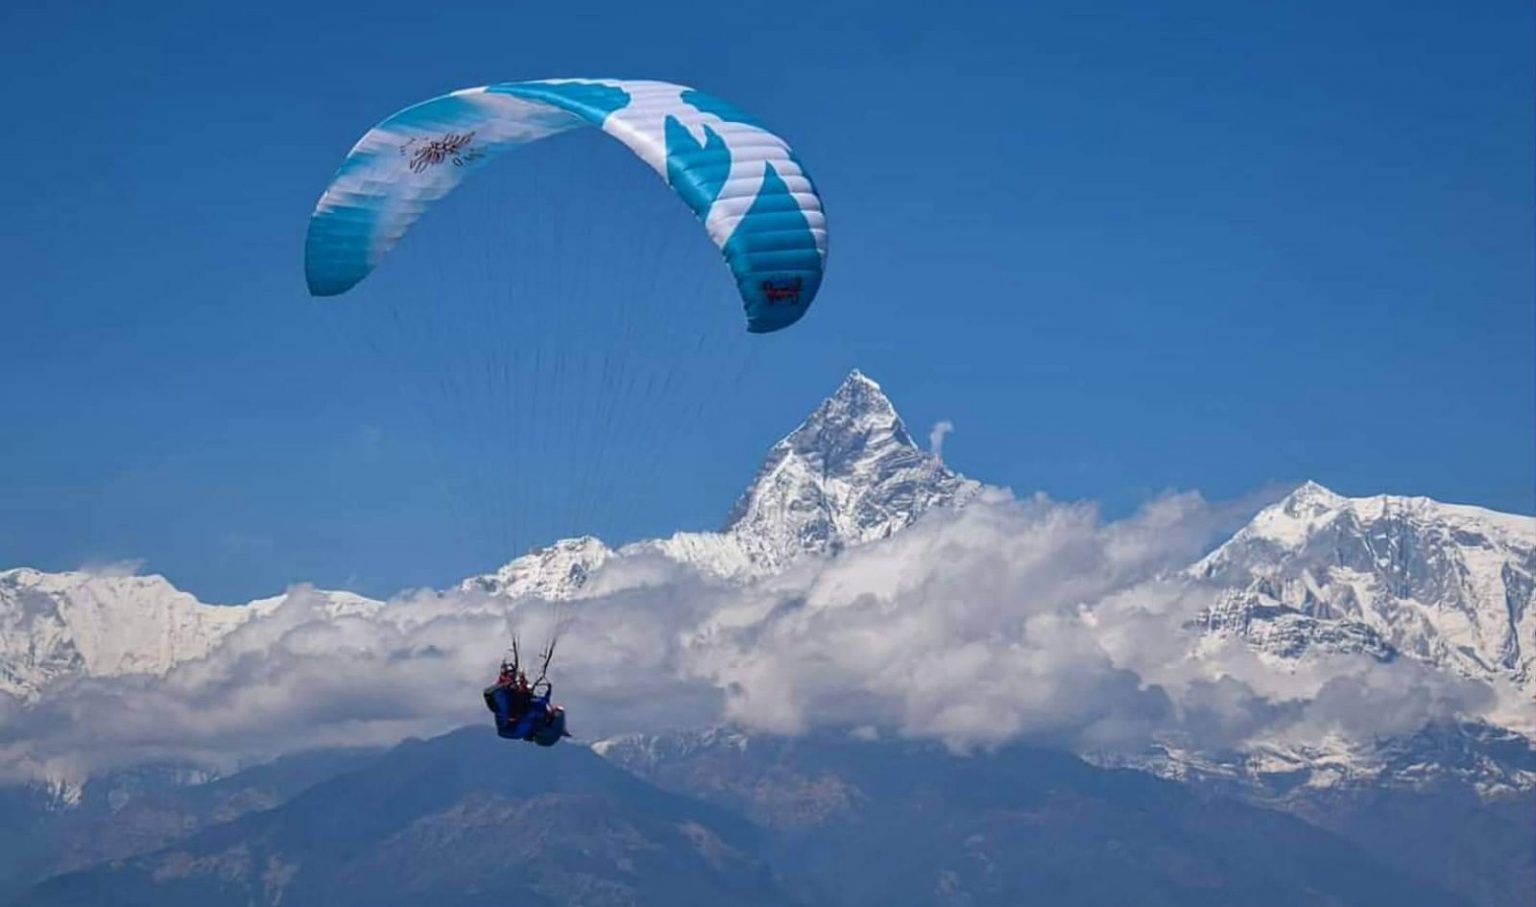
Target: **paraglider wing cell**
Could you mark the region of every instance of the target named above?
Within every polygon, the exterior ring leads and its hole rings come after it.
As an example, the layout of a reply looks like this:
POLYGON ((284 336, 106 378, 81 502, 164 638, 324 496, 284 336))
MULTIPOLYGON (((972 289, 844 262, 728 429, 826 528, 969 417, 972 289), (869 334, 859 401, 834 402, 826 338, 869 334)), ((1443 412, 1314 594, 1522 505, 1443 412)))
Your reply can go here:
POLYGON ((667 181, 701 221, 734 275, 751 332, 771 332, 801 319, 820 287, 827 250, 827 231, 819 196, 805 168, 784 140, 726 102, 686 87, 663 82, 612 80, 555 80, 496 84, 462 90, 409 107, 382 121, 354 146, 322 196, 311 218, 306 244, 306 275, 311 293, 322 297, 344 293, 369 274, 431 205, 448 194, 473 171, 515 147, 581 126, 596 127, 625 145, 667 181))

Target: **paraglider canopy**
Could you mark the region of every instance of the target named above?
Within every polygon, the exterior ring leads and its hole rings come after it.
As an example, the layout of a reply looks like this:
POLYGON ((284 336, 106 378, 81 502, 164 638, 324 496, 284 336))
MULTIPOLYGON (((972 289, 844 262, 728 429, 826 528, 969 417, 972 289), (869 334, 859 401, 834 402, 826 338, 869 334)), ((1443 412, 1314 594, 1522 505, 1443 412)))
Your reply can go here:
POLYGON ((784 140, 727 102, 687 87, 664 82, 599 79, 575 79, 494 84, 461 90, 408 107, 375 126, 354 146, 326 189, 311 218, 306 244, 306 276, 311 294, 325 297, 346 292, 374 269, 428 207, 458 186, 467 175, 510 149, 578 127, 596 127, 624 144, 662 177, 697 215, 734 275, 750 332, 763 333, 781 329, 801 319, 820 288, 827 251, 827 233, 820 198, 805 168, 784 140))

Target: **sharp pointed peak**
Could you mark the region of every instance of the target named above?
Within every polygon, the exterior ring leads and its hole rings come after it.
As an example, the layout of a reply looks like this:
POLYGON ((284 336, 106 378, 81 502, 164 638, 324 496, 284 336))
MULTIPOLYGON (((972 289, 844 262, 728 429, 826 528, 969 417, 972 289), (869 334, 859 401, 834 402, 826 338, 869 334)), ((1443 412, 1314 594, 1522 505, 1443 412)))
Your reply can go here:
POLYGON ((1287 497, 1294 500, 1302 499, 1325 501, 1341 501, 1346 498, 1317 482, 1309 479, 1294 488, 1287 497))
POLYGON ((881 385, 857 368, 853 368, 848 374, 843 381, 841 387, 845 388, 851 386, 863 386, 877 390, 881 390, 881 385))
POLYGON ((1263 510, 1255 519, 1256 523, 1268 523, 1278 519, 1283 521, 1300 519, 1312 520, 1349 509, 1350 499, 1337 493, 1314 481, 1308 480, 1298 485, 1282 498, 1263 510))
POLYGON ((894 409, 893 405, 879 383, 870 378, 858 369, 853 369, 818 409, 823 412, 841 405, 859 409, 894 409))
POLYGON ((811 440, 820 439, 829 432, 835 435, 850 433, 859 434, 886 431, 897 433, 907 443, 905 427, 892 402, 877 383, 855 368, 833 393, 822 401, 800 425, 782 439, 775 448, 794 447, 811 440))

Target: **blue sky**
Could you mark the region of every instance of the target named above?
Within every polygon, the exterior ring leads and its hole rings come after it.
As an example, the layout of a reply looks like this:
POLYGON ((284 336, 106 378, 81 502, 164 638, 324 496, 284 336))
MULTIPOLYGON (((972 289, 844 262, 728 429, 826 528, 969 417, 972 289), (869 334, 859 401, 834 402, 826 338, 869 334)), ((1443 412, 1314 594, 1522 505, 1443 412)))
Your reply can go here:
POLYGON ((856 366, 883 383, 917 434, 949 418, 948 460, 976 478, 1122 511, 1169 487, 1229 498, 1271 483, 1313 478, 1347 494, 1397 491, 1530 513, 1536 493, 1536 303, 1532 13, 1529 3, 1169 3, 1087 11, 1078 3, 917 4, 733 3, 408 4, 7 4, 0 14, 0 86, 13 128, 0 148, 4 332, 0 371, 0 564, 58 569, 135 558, 209 600, 242 600, 302 580, 381 593, 490 568, 528 545, 583 528, 616 540, 718 524, 763 452, 856 366), (643 167, 594 132, 509 158, 454 197, 344 306, 306 296, 300 259, 306 216, 343 153, 369 125, 410 101, 484 82, 575 75, 670 79, 722 95, 789 137, 820 183, 832 233, 827 283, 809 317, 770 338, 743 334, 725 268, 687 213, 643 167))

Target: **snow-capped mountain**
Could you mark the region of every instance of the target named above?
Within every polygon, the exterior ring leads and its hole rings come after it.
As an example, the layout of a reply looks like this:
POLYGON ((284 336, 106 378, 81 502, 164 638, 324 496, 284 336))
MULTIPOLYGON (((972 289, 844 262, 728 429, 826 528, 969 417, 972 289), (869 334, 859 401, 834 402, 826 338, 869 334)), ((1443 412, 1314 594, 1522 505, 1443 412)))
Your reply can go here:
MULTIPOLYGON (((1531 579, 1536 572, 1536 519, 1409 497, 1346 498, 1310 481, 1258 515, 1225 543, 1185 571, 1192 582, 1217 586, 1220 603, 1202 615, 1205 632, 1242 637, 1280 670, 1314 656, 1362 654, 1384 661, 1407 656, 1476 679, 1509 681, 1530 688, 1536 644, 1536 612, 1531 579)), ((1165 745, 1135 757, 1116 756, 1107 763, 1133 766, 1170 779, 1231 786, 1277 798, 1284 791, 1319 791, 1390 783, 1409 790, 1442 783, 1464 784, 1487 798, 1536 788, 1536 752, 1523 734, 1485 724, 1431 726, 1407 738, 1374 740, 1329 739, 1304 746, 1257 741, 1247 752, 1206 753, 1165 745)), ((745 746, 746 735, 719 728, 646 739, 639 753, 636 738, 604 742, 599 750, 671 763, 686 758, 693 747, 745 746)))
POLYGON ((131 673, 162 673, 180 661, 204 656, 229 632, 263 609, 205 605, 159 576, 131 576, 77 572, 52 574, 30 569, 14 569, 0 573, 0 691, 26 699, 35 696, 46 684, 60 677, 80 673, 109 676, 131 673))
POLYGON ((976 493, 980 485, 953 472, 935 455, 919 449, 880 386, 856 370, 800 427, 773 446, 758 474, 733 509, 726 531, 737 539, 752 562, 768 570, 779 568, 805 554, 831 554, 847 547, 889 537, 931 509, 963 503, 976 493))
MULTIPOLYGON (((131 674, 163 674, 179 663, 206 656, 226 635, 253 619, 272 613, 286 596, 271 597, 233 606, 204 603, 157 575, 127 575, 117 572, 79 572, 49 573, 27 568, 0 571, 0 692, 31 701, 53 681, 73 675, 116 676, 131 674)), ((333 614, 377 606, 377 602, 346 592, 320 592, 333 614)))
POLYGON ((592 574, 614 556, 614 551, 596 537, 584 536, 559 541, 513 560, 492 573, 468 578, 461 582, 460 589, 514 598, 535 597, 551 600, 569 599, 578 595, 592 574))
POLYGON ((513 597, 570 598, 582 595, 594 573, 615 557, 659 555, 717 578, 743 579, 777 572, 805 555, 831 555, 849 547, 888 537, 935 508, 962 505, 977 493, 981 485, 950 470, 939 457, 918 447, 880 385, 856 370, 799 427, 775 444, 719 532, 682 532, 665 539, 636 542, 615 551, 592 537, 563 540, 510 562, 494 573, 465 580, 461 588, 513 597))
POLYGON ((1224 544, 1191 568, 1191 575, 1228 589, 1206 618, 1212 631, 1239 635, 1272 657, 1293 658, 1316 652, 1363 652, 1383 659, 1405 654, 1485 681, 1503 677, 1530 690, 1536 680, 1536 519, 1414 497, 1346 498, 1310 481, 1262 512, 1224 544))

